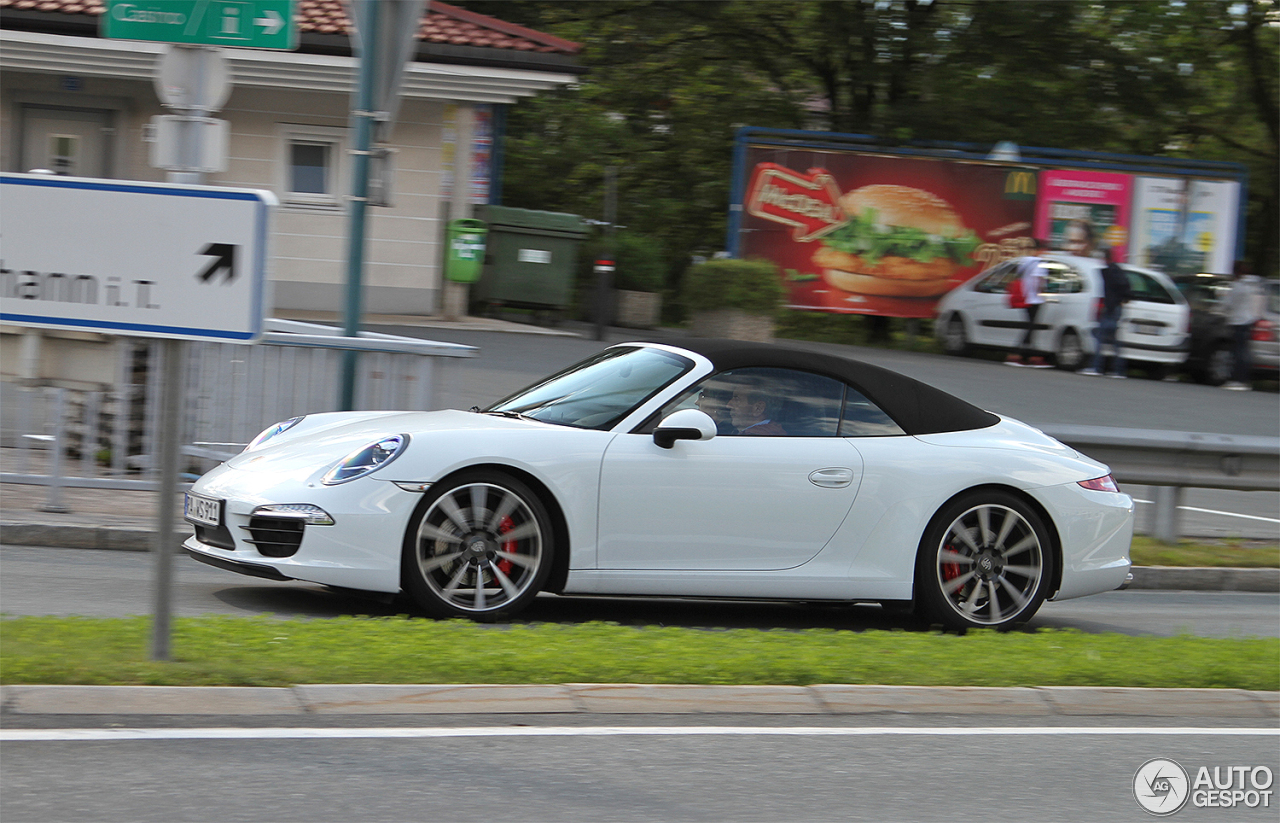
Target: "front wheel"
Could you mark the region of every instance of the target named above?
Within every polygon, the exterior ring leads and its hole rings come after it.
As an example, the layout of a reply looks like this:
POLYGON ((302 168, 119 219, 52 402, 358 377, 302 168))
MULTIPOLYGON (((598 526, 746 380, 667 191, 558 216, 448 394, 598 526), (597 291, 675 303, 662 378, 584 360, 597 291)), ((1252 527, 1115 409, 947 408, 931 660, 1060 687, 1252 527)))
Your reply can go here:
POLYGON ((1232 379, 1235 369, 1235 354, 1228 345, 1220 345, 1214 347, 1207 359, 1203 369, 1201 382, 1211 386, 1220 386, 1232 379))
POLYGON ((551 522, 541 501, 525 484, 500 472, 482 471, 458 476, 433 489, 419 506, 406 534, 402 560, 402 583, 420 607, 435 616, 493 620, 519 612, 538 594, 550 571, 553 551, 551 522))
POLYGON ((970 346, 963 321, 959 314, 952 314, 943 328, 942 346, 945 352, 950 355, 961 356, 965 355, 969 352, 970 346))
POLYGON ((1009 493, 993 490, 965 495, 951 502, 936 514, 923 536, 918 552, 916 574, 917 601, 924 616, 951 629, 988 628, 1007 630, 1032 618, 1044 600, 1053 579, 1054 556, 1047 530, 1041 518, 1026 503, 1009 493))

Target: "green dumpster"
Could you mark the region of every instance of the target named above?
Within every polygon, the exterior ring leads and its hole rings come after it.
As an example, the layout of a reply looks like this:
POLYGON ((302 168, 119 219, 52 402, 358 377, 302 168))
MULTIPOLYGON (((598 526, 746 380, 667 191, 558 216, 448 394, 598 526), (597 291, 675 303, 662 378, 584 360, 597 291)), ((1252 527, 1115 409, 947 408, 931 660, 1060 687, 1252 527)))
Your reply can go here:
POLYGON ((461 283, 475 283, 480 277, 485 257, 487 226, 483 220, 463 218, 450 221, 447 230, 447 252, 445 264, 445 275, 448 280, 461 283))
POLYGON ((482 276, 470 292, 473 301, 490 309, 503 306, 562 312, 571 304, 579 243, 588 235, 588 228, 579 215, 487 205, 475 207, 475 215, 486 222, 489 228, 485 266, 482 276))

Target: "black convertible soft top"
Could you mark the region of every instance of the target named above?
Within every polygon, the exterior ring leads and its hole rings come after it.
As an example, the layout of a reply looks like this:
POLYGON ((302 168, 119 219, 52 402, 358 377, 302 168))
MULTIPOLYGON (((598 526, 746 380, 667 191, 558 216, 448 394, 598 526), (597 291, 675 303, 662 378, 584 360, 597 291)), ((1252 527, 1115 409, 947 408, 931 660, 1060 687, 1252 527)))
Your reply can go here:
POLYGON ((680 341, 666 341, 662 344, 683 348, 706 357, 714 364, 716 372, 747 367, 765 367, 797 369, 827 376, 850 384, 887 413, 907 434, 916 435, 982 429, 997 424, 998 417, 950 394, 914 379, 887 369, 840 356, 807 350, 792 346, 706 338, 688 338, 680 341))

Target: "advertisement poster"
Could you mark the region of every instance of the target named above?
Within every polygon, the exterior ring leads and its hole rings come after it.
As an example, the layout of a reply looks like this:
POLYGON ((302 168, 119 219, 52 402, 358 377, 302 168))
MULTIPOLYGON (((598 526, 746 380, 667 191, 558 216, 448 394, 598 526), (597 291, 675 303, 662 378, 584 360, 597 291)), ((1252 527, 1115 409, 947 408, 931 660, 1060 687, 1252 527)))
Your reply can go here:
MULTIPOLYGON (((472 146, 469 181, 469 202, 476 204, 488 204, 491 184, 493 140, 493 106, 486 104, 472 105, 472 146)), ((458 104, 449 103, 444 106, 443 124, 441 197, 452 197, 455 174, 458 134, 457 120, 458 114, 458 104)))
POLYGON ((767 258, 780 266, 793 308, 914 318, 932 318, 937 299, 980 271, 1000 261, 1024 254, 1031 242, 1037 186, 1036 171, 1020 167, 830 151, 753 146, 748 149, 748 172, 738 256, 767 258))
POLYGON ((1049 248, 1083 256, 1091 256, 1093 251, 1105 244, 1111 246, 1118 262, 1126 262, 1130 230, 1131 176, 1124 174, 1070 170, 1047 170, 1040 173, 1040 195, 1035 224, 1036 235, 1044 239, 1049 248))
POLYGON ((1182 178, 1145 177, 1136 179, 1134 201, 1135 217, 1131 256, 1135 263, 1164 271, 1170 274, 1188 274, 1206 271, 1223 274, 1231 272, 1235 254, 1236 224, 1239 184, 1231 181, 1190 180, 1182 178))

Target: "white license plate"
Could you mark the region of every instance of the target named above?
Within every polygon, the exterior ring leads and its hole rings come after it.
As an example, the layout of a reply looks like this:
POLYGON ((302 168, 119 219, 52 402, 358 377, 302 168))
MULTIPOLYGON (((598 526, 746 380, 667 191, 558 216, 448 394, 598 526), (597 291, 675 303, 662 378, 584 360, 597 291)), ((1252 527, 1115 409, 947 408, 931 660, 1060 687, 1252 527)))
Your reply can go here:
POLYGON ((1157 324, 1137 323, 1133 323, 1133 329, 1137 334, 1150 335, 1159 335, 1162 327, 1157 324))
POLYGON ((221 501, 215 500, 191 493, 186 493, 184 504, 184 518, 194 523, 215 527, 220 526, 221 501))

